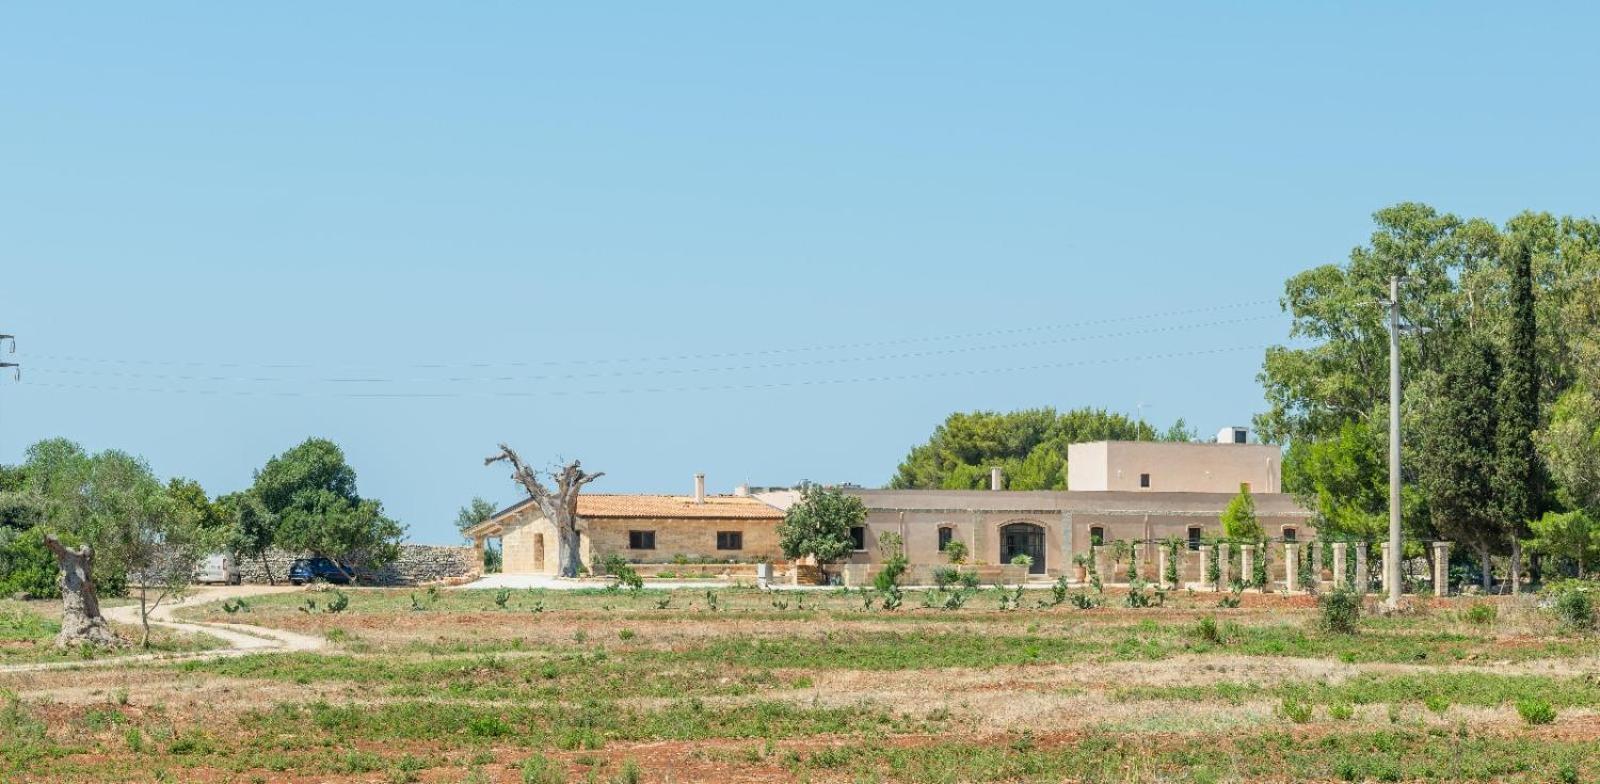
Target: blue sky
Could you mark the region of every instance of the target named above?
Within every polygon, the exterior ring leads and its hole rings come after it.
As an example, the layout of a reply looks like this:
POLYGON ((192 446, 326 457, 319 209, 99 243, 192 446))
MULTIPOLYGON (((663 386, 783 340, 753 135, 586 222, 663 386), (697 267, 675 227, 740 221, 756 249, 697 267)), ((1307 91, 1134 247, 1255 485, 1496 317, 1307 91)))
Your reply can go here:
POLYGON ((1500 221, 1525 208, 1592 216, 1600 177, 1593 7, 1490 4, 985 4, 876 3, 470 4, 9 4, 0 11, 0 331, 18 334, 24 380, 0 384, 0 461, 15 462, 28 442, 57 435, 143 454, 160 474, 193 476, 215 493, 242 488, 266 457, 316 434, 345 446, 365 494, 381 498, 419 541, 450 541, 453 510, 475 494, 506 503, 518 497, 504 470, 480 465, 501 439, 539 463, 572 456, 608 473, 594 491, 688 491, 692 472, 706 471, 712 489, 813 480, 882 484, 905 452, 953 410, 1095 405, 1214 429, 1247 420, 1263 403, 1254 377, 1264 344, 1282 341, 1287 323, 1273 304, 1286 277, 1364 241, 1373 209, 1408 199, 1500 221))

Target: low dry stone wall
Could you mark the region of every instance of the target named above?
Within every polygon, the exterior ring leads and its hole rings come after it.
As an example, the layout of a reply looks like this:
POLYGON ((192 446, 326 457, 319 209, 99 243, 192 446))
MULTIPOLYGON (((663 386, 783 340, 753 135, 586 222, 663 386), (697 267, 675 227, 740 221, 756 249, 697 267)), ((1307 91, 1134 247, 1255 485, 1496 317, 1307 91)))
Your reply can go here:
MULTIPOLYGON (((408 544, 401 546, 399 557, 395 563, 372 572, 363 572, 360 581, 363 585, 410 585, 463 579, 472 574, 477 566, 471 546, 445 546, 408 544)), ((250 584, 266 584, 268 580, 266 569, 270 567, 272 578, 281 583, 286 580, 289 567, 299 555, 275 549, 268 552, 265 567, 260 558, 241 561, 237 564, 242 582, 250 584)))

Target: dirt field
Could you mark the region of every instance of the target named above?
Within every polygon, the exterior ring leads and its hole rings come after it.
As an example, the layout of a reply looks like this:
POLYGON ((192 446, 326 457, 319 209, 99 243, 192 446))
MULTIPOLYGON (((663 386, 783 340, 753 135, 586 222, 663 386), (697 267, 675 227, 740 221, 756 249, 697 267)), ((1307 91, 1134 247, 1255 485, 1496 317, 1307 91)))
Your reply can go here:
POLYGON ((1593 781, 1600 777, 1600 638, 1564 630, 1531 601, 1456 599, 1424 602, 1397 616, 1364 618, 1357 635, 1324 633, 1312 598, 1244 595, 1240 607, 1219 607, 1217 595, 1174 593, 1160 607, 1128 608, 1123 594, 1107 593, 1104 607, 1081 609, 1045 590, 1012 595, 987 587, 950 606, 949 595, 907 591, 902 607, 888 611, 857 592, 768 593, 752 589, 658 591, 308 591, 257 597, 230 614, 217 604, 179 610, 179 619, 269 627, 324 638, 324 649, 183 662, 100 665, 67 671, 0 674, 0 781, 403 782, 716 781, 1593 781))

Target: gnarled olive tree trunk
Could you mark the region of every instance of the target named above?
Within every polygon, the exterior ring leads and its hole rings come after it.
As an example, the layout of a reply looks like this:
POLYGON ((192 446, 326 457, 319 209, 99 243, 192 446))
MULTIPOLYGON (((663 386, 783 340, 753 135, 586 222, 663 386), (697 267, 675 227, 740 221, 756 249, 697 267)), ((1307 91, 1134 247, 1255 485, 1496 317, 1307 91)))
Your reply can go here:
POLYGON ((46 535, 45 544, 55 554, 62 570, 61 587, 63 603, 63 615, 60 632, 56 640, 56 647, 86 646, 105 647, 121 647, 127 643, 112 631, 100 612, 96 590, 93 580, 94 549, 87 544, 76 548, 65 547, 52 535, 46 535))
POLYGON ((561 576, 576 577, 581 566, 580 535, 580 520, 576 511, 578 496, 583 486, 603 476, 603 472, 591 474, 582 471, 580 461, 575 461, 550 474, 557 484, 553 491, 541 481, 537 473, 525 465, 515 451, 505 444, 499 444, 500 453, 485 459, 485 465, 503 461, 509 462, 513 468, 513 479, 517 481, 555 527, 558 537, 558 556, 561 576))

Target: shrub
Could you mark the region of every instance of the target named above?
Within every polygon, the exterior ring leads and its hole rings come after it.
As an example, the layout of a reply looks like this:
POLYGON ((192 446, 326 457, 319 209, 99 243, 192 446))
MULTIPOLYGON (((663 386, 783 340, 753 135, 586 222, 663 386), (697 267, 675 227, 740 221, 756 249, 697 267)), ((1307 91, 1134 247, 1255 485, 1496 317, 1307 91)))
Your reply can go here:
POLYGON ((1339 721, 1346 721, 1353 717, 1353 708, 1349 703, 1341 702, 1328 705, 1328 711, 1330 718, 1339 721))
POLYGON ((540 754, 536 754, 524 760, 521 766, 521 781, 525 784, 561 784, 567 780, 565 773, 560 764, 540 754))
POLYGON ((494 597, 494 604, 500 609, 505 609, 510 597, 510 591, 506 588, 500 588, 496 593, 494 597))
POLYGON ((1584 587, 1567 587, 1557 593, 1553 608, 1565 627, 1576 631, 1592 631, 1596 626, 1594 601, 1591 589, 1584 587))
POLYGON ((1475 625, 1485 626, 1493 624, 1497 617, 1497 608, 1494 604, 1486 602, 1478 602, 1470 606, 1465 613, 1465 620, 1475 625))
POLYGON ((0 597, 19 595, 33 599, 54 599, 60 597, 59 578, 59 568, 55 557, 44 544, 44 528, 34 528, 0 544, 0 597))
POLYGON ((1317 598, 1320 611, 1320 627, 1326 632, 1340 634, 1355 634, 1358 630, 1361 611, 1361 598, 1356 592, 1340 587, 1317 598))
POLYGON ((347 609, 349 605, 349 597, 341 591, 334 590, 334 599, 329 600, 325 608, 325 612, 335 614, 340 613, 347 609))
POLYGON ((944 591, 957 582, 959 578, 959 574, 956 569, 949 567, 938 567, 932 570, 932 577, 938 590, 944 591))
POLYGON ((1552 723, 1556 717, 1556 710, 1545 700, 1535 697, 1520 698, 1516 703, 1516 710, 1523 720, 1530 725, 1543 725, 1552 723))
POLYGON ((1016 566, 1031 567, 1033 563, 1033 559, 1030 555, 1023 553, 1018 553, 1010 559, 1010 564, 1016 566))
POLYGON ((603 562, 603 566, 607 574, 615 578, 618 585, 627 587, 636 591, 643 587, 643 580, 629 562, 620 555, 614 553, 606 556, 603 562))
POLYGON ((1214 645, 1224 645, 1225 640, 1218 625, 1212 617, 1206 616, 1201 618, 1197 622, 1194 630, 1195 636, 1204 642, 1214 645))
POLYGON ((1313 705, 1291 697, 1284 697, 1279 710, 1283 716, 1293 722, 1299 724, 1307 723, 1312 718, 1313 705))
POLYGON ((967 554, 967 546, 963 541, 953 539, 946 544, 944 550, 945 556, 951 564, 960 564, 965 561, 967 554))

